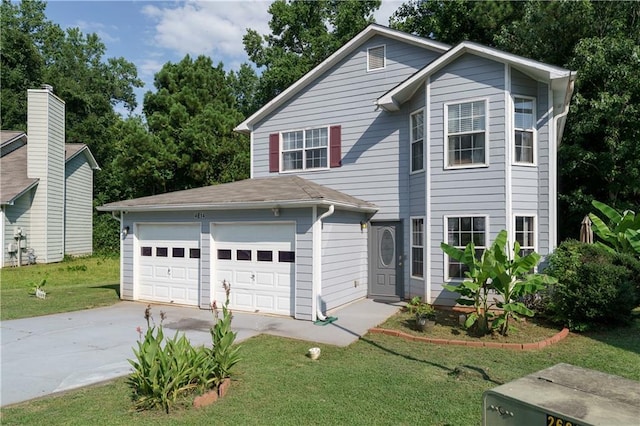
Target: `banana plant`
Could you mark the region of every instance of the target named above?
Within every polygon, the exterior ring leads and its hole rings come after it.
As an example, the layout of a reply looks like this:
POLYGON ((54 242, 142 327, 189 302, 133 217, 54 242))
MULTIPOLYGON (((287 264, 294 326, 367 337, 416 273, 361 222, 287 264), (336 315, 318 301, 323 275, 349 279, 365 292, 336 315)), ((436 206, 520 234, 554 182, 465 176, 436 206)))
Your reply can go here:
POLYGON ((634 211, 628 210, 620 213, 613 208, 604 203, 594 200, 591 204, 602 213, 608 220, 611 225, 611 227, 606 224, 600 217, 592 213, 589 214, 592 224, 593 231, 601 241, 595 243, 611 252, 625 253, 629 253, 640 257, 640 214, 636 215, 634 211))

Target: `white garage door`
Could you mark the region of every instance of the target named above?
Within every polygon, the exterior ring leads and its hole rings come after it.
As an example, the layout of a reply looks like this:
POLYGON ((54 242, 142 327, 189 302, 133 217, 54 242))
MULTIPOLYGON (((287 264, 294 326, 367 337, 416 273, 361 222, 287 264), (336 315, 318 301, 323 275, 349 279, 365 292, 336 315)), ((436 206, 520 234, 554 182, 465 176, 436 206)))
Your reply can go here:
POLYGON ((200 225, 169 224, 159 225, 139 225, 137 231, 138 243, 137 264, 138 268, 137 281, 137 298, 143 300, 190 305, 198 305, 199 295, 200 241, 200 225))
POLYGON ((226 300, 222 285, 223 279, 231 284, 230 307, 237 310, 286 315, 294 315, 293 301, 295 253, 295 233, 293 224, 238 224, 228 225, 212 224, 214 244, 214 275, 215 299, 219 302, 226 300))

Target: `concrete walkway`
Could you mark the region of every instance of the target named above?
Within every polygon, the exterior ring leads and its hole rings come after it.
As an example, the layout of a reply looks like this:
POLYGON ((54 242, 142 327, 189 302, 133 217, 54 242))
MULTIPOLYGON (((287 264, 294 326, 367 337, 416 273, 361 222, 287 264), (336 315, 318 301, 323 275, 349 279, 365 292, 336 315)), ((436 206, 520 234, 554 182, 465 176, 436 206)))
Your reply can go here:
MULTIPOLYGON (((1 322, 0 327, 1 384, 0 405, 4 406, 126 375, 131 371, 127 360, 133 357, 132 349, 138 340, 137 326, 146 331, 146 322, 144 318, 145 303, 131 302, 120 302, 110 307, 1 322)), ((379 303, 369 299, 364 299, 330 313, 339 320, 326 326, 318 326, 308 321, 299 321, 291 318, 234 312, 232 328, 238 332, 238 342, 260 334, 268 334, 330 345, 346 346, 356 341, 371 328, 383 322, 400 308, 400 304, 379 303)), ((194 308, 160 305, 152 305, 152 315, 159 323, 161 310, 167 314, 164 324, 165 334, 172 336, 175 330, 184 331, 193 344, 210 344, 209 329, 213 322, 212 312, 194 308)))

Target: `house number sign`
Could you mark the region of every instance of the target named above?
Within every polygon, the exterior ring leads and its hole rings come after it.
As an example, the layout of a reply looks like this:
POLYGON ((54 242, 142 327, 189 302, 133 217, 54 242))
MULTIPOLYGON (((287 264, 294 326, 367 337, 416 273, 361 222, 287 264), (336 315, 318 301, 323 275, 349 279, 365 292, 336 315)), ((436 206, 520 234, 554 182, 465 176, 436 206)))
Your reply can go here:
POLYGON ((194 214, 194 218, 198 219, 202 219, 205 218, 205 214, 202 212, 197 212, 194 214))

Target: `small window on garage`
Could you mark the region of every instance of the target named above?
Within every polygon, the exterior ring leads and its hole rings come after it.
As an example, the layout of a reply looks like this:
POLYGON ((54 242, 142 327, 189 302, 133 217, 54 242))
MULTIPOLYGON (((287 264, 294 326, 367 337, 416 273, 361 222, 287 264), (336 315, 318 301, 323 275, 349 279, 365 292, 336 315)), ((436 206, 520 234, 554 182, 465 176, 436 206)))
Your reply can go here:
POLYGON ((198 248, 193 248, 189 249, 189 257, 193 259, 194 258, 200 258, 200 249, 198 248))
POLYGON ((241 249, 236 251, 236 260, 241 261, 251 261, 252 257, 251 250, 245 250, 241 249))
POLYGON ((172 257, 175 258, 184 258, 185 256, 185 249, 180 247, 176 247, 172 248, 172 257))
POLYGON ((260 262, 272 262, 273 260, 273 252, 271 251, 258 250, 257 253, 257 260, 260 262))
POLYGON ((278 254, 278 261, 284 263, 291 263, 295 262, 295 253, 292 251, 279 251, 278 254))
POLYGON ((144 246, 145 247, 141 247, 141 256, 152 256, 152 247, 144 246))
POLYGON ((156 257, 168 257, 168 248, 166 247, 157 247, 156 250, 156 257))
POLYGON ((218 249, 217 252, 217 258, 220 260, 231 260, 231 250, 223 249, 218 249))

